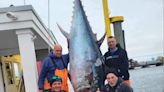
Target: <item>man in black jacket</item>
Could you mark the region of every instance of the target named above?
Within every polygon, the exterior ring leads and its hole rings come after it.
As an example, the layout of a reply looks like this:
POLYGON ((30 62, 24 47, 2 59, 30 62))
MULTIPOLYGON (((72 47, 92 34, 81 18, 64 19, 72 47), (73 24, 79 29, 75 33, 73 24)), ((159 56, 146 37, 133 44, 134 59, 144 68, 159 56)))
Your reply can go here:
POLYGON ((108 39, 108 47, 109 47, 108 51, 104 54, 105 62, 106 66, 109 68, 115 68, 117 70, 119 77, 121 77, 124 81, 125 82, 130 86, 129 76, 128 67, 128 58, 127 53, 124 49, 123 50, 117 42, 115 38, 116 37, 110 36, 108 39))
POLYGON ((113 68, 111 68, 111 70, 110 68, 106 74, 106 78, 108 83, 103 87, 102 91, 98 91, 98 90, 95 92, 133 92, 132 88, 127 85, 127 84, 123 82, 122 78, 119 78, 118 75, 117 71, 113 68))

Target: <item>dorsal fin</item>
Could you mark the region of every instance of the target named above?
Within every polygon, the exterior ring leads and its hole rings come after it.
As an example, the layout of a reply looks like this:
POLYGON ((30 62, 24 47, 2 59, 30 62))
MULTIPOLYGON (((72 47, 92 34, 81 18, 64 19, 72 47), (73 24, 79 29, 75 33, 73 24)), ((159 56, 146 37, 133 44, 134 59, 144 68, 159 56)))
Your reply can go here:
POLYGON ((72 20, 72 24, 71 29, 74 29, 76 25, 77 26, 82 25, 86 26, 87 30, 88 30, 93 33, 88 20, 84 10, 83 7, 81 0, 74 0, 74 6, 72 20))

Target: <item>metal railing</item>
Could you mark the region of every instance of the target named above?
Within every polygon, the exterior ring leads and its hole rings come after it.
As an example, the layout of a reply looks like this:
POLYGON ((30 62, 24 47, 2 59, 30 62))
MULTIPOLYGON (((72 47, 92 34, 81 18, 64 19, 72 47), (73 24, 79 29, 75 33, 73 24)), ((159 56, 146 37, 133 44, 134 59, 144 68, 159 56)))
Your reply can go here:
POLYGON ((18 92, 25 92, 25 87, 24 83, 23 72, 22 72, 20 80, 18 84, 18 92))

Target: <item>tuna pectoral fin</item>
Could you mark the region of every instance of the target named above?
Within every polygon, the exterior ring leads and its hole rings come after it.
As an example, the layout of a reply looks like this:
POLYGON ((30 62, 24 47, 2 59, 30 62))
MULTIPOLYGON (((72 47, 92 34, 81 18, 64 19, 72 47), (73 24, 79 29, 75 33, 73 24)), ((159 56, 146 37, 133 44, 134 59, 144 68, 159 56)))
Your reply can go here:
POLYGON ((97 67, 102 65, 103 63, 101 59, 102 58, 97 58, 96 62, 95 63, 96 68, 97 67))
POLYGON ((98 41, 97 42, 98 46, 100 47, 105 38, 106 34, 106 31, 103 36, 104 37, 100 37, 102 38, 98 41))
POLYGON ((97 87, 101 89, 104 84, 104 73, 103 64, 103 60, 101 58, 97 58, 97 59, 94 65, 95 67, 95 72, 93 72, 97 74, 94 74, 94 76, 96 80, 95 81, 97 86, 99 86, 97 87), (95 75, 96 75, 96 76, 95 77, 95 75))
POLYGON ((59 28, 62 33, 67 39, 68 41, 69 39, 69 34, 65 31, 63 30, 61 26, 57 23, 58 28, 59 28))

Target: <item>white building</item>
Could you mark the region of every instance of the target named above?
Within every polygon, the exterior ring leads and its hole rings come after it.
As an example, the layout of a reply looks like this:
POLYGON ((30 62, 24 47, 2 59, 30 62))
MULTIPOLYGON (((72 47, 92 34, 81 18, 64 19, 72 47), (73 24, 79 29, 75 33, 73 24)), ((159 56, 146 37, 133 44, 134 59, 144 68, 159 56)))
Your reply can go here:
MULTIPOLYGON (((49 48, 53 48, 54 44, 57 42, 52 32, 47 29, 35 11, 32 6, 28 5, 29 6, 15 6, 3 8, 0 8, 0 56, 6 56, 10 55, 19 54, 21 55, 21 61, 24 79, 25 91, 28 92, 38 92, 37 82, 38 80, 38 75, 36 65, 36 61, 41 60, 47 53, 49 48)), ((8 63, 4 63, 4 62, 0 60, 0 92, 17 92, 16 88, 15 90, 16 85, 11 80, 6 79, 11 77, 11 76, 6 74, 13 69, 12 66, 8 65, 8 63)), ((16 79, 10 78, 14 80, 16 79)), ((12 73, 11 73, 11 74, 15 75, 12 73)))

